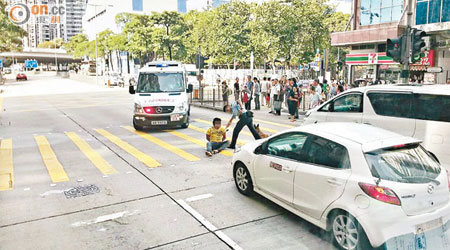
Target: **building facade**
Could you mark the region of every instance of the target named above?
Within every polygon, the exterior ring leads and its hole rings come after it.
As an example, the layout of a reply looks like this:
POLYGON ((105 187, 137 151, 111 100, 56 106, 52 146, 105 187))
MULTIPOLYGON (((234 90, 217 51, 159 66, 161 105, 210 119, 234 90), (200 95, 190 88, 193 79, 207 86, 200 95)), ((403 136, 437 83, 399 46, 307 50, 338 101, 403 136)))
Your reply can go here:
MULTIPOLYGON (((352 17, 349 23, 349 31, 333 33, 330 38, 332 46, 350 47, 350 52, 347 56, 346 61, 349 73, 347 77, 350 82, 361 80, 380 80, 393 83, 399 83, 402 66, 386 56, 386 39, 391 38, 396 38, 402 35, 406 29, 406 17, 405 8, 407 1, 399 0, 353 0, 352 7, 352 17)), ((437 83, 445 83, 450 76, 450 0, 419 0, 413 4, 413 28, 417 28, 427 32, 425 56, 418 62, 410 66, 410 78, 416 82, 437 83), (427 69, 431 67, 443 67, 443 73, 428 73, 427 69)))

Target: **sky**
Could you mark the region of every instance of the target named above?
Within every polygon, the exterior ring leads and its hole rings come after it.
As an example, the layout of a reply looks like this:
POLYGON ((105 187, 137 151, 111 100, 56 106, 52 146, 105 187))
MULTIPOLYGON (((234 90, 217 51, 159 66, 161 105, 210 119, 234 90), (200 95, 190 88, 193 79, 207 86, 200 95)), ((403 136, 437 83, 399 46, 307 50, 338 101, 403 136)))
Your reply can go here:
MULTIPOLYGON (((348 14, 352 13, 351 12, 351 6, 352 0, 329 0, 330 5, 331 4, 336 5, 336 10, 348 14)), ((205 6, 207 5, 208 0, 187 0, 187 5, 188 11, 194 9, 200 10, 205 6)), ((258 2, 258 3, 266 1, 267 0, 246 0, 244 1, 251 2, 258 2)))

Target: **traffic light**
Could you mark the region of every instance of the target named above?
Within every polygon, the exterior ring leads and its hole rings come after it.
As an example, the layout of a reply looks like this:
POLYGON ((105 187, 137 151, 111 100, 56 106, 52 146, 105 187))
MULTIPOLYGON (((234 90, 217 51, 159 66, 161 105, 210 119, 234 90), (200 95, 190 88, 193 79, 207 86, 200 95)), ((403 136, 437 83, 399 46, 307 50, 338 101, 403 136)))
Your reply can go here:
POLYGON ((405 52, 403 48, 405 47, 406 40, 404 36, 402 36, 397 38, 391 39, 387 39, 386 55, 393 58, 393 61, 397 62, 402 63, 402 56, 405 52))
POLYGON ((204 57, 200 54, 196 54, 196 63, 195 61, 196 67, 197 69, 201 69, 204 68, 204 61, 209 59, 208 57, 204 57))
POLYGON ((338 69, 340 72, 342 70, 343 66, 343 62, 342 61, 338 61, 337 63, 338 69))
POLYGON ((427 35, 424 31, 416 29, 412 29, 411 32, 411 52, 412 56, 411 61, 413 63, 420 61, 423 56, 422 49, 426 45, 424 39, 423 41, 423 37, 427 35))

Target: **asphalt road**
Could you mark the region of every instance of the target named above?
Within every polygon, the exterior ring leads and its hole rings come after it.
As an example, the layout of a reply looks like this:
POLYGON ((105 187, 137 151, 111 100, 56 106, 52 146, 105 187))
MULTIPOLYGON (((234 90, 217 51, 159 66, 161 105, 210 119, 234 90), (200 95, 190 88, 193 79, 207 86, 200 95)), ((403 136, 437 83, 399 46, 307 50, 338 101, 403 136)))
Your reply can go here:
MULTIPOLYGON (((29 82, 10 82, 1 87, 0 106, 0 249, 166 249, 335 249, 330 242, 328 234, 258 195, 247 197, 240 195, 234 185, 229 155, 220 154, 208 159, 204 153, 205 136, 202 131, 210 127, 210 123, 214 117, 228 117, 225 113, 199 108, 192 108, 190 129, 154 130, 144 133, 136 133, 132 127, 133 96, 129 95, 125 89, 111 88, 48 76, 29 76, 29 82)), ((290 123, 286 115, 274 118, 264 110, 255 113, 256 122, 270 134, 299 124, 290 123)), ((246 128, 239 138, 244 141, 253 140, 246 128)))

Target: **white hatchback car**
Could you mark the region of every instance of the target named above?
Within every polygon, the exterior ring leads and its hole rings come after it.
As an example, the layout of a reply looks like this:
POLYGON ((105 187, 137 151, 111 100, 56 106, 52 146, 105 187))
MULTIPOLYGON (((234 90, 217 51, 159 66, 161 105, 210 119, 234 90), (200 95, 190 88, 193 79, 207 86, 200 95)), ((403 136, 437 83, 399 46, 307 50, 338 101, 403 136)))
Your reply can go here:
POLYGON ((351 89, 315 108, 307 112, 304 124, 310 124, 322 122, 352 122, 369 124, 395 132, 407 136, 411 136, 419 139, 423 141, 423 146, 436 155, 440 162, 450 171, 450 85, 376 85, 366 87, 351 89))
POLYGON ((398 237, 402 237, 403 245, 414 248, 418 238, 423 239, 428 238, 428 246, 435 246, 427 249, 444 249, 450 235, 450 175, 438 162, 435 157, 422 147, 419 140, 368 125, 353 123, 320 123, 318 124, 301 126, 243 146, 234 154, 232 164, 235 183, 237 188, 242 194, 249 195, 254 191, 321 228, 332 232, 334 243, 341 249, 367 249, 384 245, 388 249, 397 243, 398 237), (432 239, 431 235, 445 235, 446 239, 432 239))

